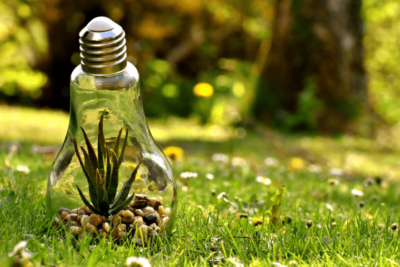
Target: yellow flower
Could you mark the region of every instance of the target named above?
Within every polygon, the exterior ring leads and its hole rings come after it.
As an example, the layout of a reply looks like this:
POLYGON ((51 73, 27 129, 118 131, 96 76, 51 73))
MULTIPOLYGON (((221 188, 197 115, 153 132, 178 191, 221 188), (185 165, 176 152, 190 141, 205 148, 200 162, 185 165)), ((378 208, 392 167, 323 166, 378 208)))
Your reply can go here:
POLYGON ((193 92, 196 97, 203 98, 209 98, 213 95, 214 91, 213 87, 210 84, 202 82, 195 85, 193 89, 193 92))
POLYGON ((300 158, 292 158, 289 164, 289 171, 294 172, 298 170, 303 168, 304 167, 304 163, 302 159, 300 158))
POLYGON ((177 160, 181 159, 184 153, 184 150, 182 148, 174 146, 168 146, 170 147, 166 147, 163 151, 165 155, 169 158, 173 160, 177 160))

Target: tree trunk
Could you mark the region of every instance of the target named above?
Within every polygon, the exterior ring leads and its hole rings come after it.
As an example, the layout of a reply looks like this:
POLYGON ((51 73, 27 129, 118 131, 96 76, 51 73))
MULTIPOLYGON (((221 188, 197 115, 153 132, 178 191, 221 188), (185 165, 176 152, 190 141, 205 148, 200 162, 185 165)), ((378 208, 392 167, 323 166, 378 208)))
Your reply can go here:
POLYGON ((361 0, 276 0, 276 15, 273 28, 273 39, 265 68, 261 76, 254 108, 255 115, 268 124, 293 130, 316 130, 324 132, 341 132, 349 130, 352 122, 359 117, 368 104, 367 98, 366 77, 363 62, 363 48, 362 44, 363 26, 360 14, 361 10, 361 0))

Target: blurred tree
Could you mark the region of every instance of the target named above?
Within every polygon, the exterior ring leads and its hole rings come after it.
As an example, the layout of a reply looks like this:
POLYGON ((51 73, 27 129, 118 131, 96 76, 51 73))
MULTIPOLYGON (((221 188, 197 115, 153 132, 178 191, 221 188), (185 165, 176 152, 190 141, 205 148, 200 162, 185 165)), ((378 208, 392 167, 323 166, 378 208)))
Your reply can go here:
POLYGON ((318 130, 324 132, 342 132, 350 129, 351 124, 368 106, 366 80, 366 76, 363 63, 363 23, 361 17, 361 0, 276 0, 276 15, 273 27, 273 38, 266 64, 261 77, 254 106, 254 111, 257 117, 270 124, 290 130, 318 130))

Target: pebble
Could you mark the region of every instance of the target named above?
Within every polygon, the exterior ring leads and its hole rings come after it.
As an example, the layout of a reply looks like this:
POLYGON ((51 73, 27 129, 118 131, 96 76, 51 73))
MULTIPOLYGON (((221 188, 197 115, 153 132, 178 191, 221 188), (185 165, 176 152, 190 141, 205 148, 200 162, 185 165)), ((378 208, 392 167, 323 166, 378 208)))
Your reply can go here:
POLYGON ((127 210, 126 210, 122 212, 122 216, 127 217, 129 217, 134 218, 135 217, 133 213, 131 211, 127 210))
POLYGON ((83 210, 79 210, 78 215, 87 215, 87 213, 83 210))
POLYGON ((87 223, 85 227, 86 232, 87 231, 91 231, 96 230, 96 227, 93 225, 89 223, 87 223))
POLYGON ((126 231, 126 227, 127 229, 126 224, 121 224, 120 227, 121 232, 122 231, 126 231))
POLYGON ((55 217, 54 222, 55 226, 58 226, 60 222, 59 218, 57 217, 55 217))
POLYGON ((104 222, 102 225, 102 228, 108 233, 110 230, 110 224, 108 222, 104 222))
POLYGON ((128 205, 134 208, 143 208, 147 205, 147 201, 148 199, 146 195, 140 194, 136 194, 134 197, 134 198, 130 204, 128 205))
POLYGON ((59 211, 60 217, 61 215, 64 211, 68 213, 69 215, 71 212, 71 210, 66 208, 63 208, 63 207, 59 209, 59 211))
POLYGON ((61 220, 65 220, 65 219, 69 214, 67 211, 63 210, 60 215, 61 220))
POLYGON ((158 209, 158 208, 161 204, 161 202, 155 197, 150 198, 148 199, 147 204, 151 206, 156 210, 158 209))
POLYGON ((80 221, 81 225, 83 226, 87 224, 89 220, 89 216, 87 215, 83 215, 80 221))
POLYGON ((161 221, 161 216, 157 213, 155 213, 156 217, 156 224, 159 225, 160 225, 161 221))
POLYGON ((140 226, 138 230, 140 231, 137 232, 137 236, 141 238, 142 240, 146 241, 147 239, 149 230, 147 225, 144 225, 140 226))
POLYGON ((67 216, 65 216, 64 220, 68 222, 72 221, 71 216, 69 213, 67 216))
POLYGON ((154 208, 149 206, 148 206, 144 208, 143 211, 144 216, 148 215, 149 214, 154 214, 155 212, 154 208))
POLYGON ((156 214, 154 213, 150 213, 143 217, 144 222, 148 225, 149 225, 156 222, 157 218, 156 214))
POLYGON ((124 223, 129 224, 133 223, 134 219, 134 216, 133 218, 131 217, 122 217, 121 221, 124 223))
POLYGON ((71 214, 78 214, 79 210, 79 208, 78 208, 71 210, 71 214))
POLYGON ((170 219, 168 218, 170 217, 164 217, 162 220, 160 227, 160 232, 164 232, 164 231, 168 225, 170 219))
POLYGON ((114 214, 112 221, 112 225, 115 226, 118 224, 120 224, 121 218, 121 216, 117 214, 115 216, 114 214))
POLYGON ((89 223, 97 227, 98 226, 103 222, 100 217, 96 214, 91 214, 88 221, 89 223))
POLYGON ((144 215, 143 211, 140 209, 136 209, 134 213, 138 216, 139 216, 143 217, 144 215))
POLYGON ((76 221, 78 217, 78 215, 74 213, 72 213, 69 215, 67 216, 71 216, 70 217, 72 221, 76 221))
POLYGON ((170 208, 164 208, 163 206, 159 206, 158 211, 159 215, 162 216, 167 216, 169 217, 171 212, 170 208))
POLYGON ((143 218, 141 217, 136 217, 134 222, 133 224, 138 227, 142 226, 144 223, 143 218))
POLYGON ((107 222, 107 217, 104 216, 100 216, 100 218, 102 221, 103 222, 107 222))
POLYGON ((142 246, 143 242, 141 238, 136 238, 135 243, 136 246, 142 246))
POLYGON ((107 236, 107 232, 103 229, 99 229, 98 232, 99 230, 99 235, 102 237, 106 237, 107 236))
POLYGON ((82 233, 83 229, 82 227, 76 226, 72 226, 70 229, 72 233, 76 235, 82 233))
POLYGON ((122 234, 119 228, 121 227, 115 227, 112 232, 111 235, 113 239, 116 239, 122 237, 122 234))

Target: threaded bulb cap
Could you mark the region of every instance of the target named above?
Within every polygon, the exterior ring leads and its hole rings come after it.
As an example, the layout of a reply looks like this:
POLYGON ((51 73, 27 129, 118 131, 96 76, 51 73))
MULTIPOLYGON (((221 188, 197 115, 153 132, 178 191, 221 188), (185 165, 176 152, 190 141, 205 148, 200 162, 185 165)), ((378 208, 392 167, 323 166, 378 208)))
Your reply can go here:
POLYGON ((125 34, 121 26, 120 26, 107 17, 97 17, 88 23, 88 25, 82 29, 79 35, 80 51, 82 70, 89 74, 98 75, 112 74, 117 73, 125 69, 127 65, 126 45, 125 34))

